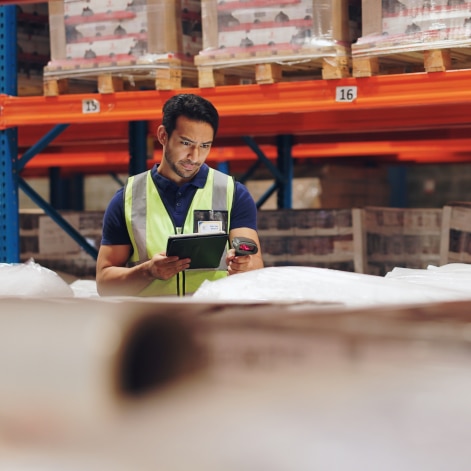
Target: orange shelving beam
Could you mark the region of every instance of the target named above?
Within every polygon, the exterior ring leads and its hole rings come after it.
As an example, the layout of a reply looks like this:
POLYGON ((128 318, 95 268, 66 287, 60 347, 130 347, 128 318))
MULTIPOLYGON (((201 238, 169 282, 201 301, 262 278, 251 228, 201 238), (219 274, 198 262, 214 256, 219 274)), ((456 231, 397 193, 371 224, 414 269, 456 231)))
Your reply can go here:
MULTIPOLYGON (((332 143, 316 144, 295 144, 292 149, 292 156, 296 159, 315 159, 350 158, 354 159, 372 157, 392 162, 435 163, 456 162, 471 162, 471 139, 404 141, 395 142, 389 141, 332 143)), ((31 174, 38 170, 43 170, 53 167, 60 167, 66 169, 87 169, 88 174, 97 171, 127 168, 129 164, 129 153, 126 145, 108 144, 82 147, 62 147, 54 148, 54 152, 43 152, 28 162, 25 168, 26 173, 31 174)), ((214 146, 207 160, 211 163, 226 162, 245 162, 254 160, 257 156, 246 146, 214 146)), ((260 148, 266 157, 273 160, 277 159, 277 148, 273 145, 261 145, 260 148)), ((156 148, 151 158, 147 160, 148 166, 161 161, 162 153, 160 148, 156 148)))
POLYGON ((407 74, 359 78, 295 82, 285 82, 268 85, 253 85, 225 86, 203 89, 184 89, 169 91, 139 91, 108 94, 81 94, 52 97, 16 97, 0 95, 0 129, 39 124, 111 122, 139 120, 160 120, 162 106, 171 95, 183 92, 197 93, 211 100, 217 107, 221 116, 220 135, 224 136, 328 133, 362 133, 386 130, 417 129, 428 129, 471 125, 470 111, 471 101, 471 69, 444 72, 407 74), (338 101, 337 94, 340 87, 356 88, 357 98, 350 102, 338 101))

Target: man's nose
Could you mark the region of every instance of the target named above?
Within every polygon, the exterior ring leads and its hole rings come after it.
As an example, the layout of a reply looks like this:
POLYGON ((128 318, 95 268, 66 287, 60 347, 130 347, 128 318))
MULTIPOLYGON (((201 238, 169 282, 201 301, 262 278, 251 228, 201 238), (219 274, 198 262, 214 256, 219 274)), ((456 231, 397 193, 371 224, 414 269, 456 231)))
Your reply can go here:
POLYGON ((199 146, 195 145, 193 146, 191 146, 189 150, 189 155, 191 159, 197 160, 199 157, 199 153, 200 149, 199 146))

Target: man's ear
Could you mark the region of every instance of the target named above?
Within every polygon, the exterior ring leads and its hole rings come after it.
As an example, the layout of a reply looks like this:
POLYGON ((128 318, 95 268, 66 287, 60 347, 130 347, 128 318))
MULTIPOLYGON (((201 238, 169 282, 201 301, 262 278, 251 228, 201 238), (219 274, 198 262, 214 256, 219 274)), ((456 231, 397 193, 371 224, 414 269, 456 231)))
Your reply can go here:
POLYGON ((168 140, 168 136, 165 127, 162 125, 160 125, 157 129, 157 138, 161 144, 162 145, 166 145, 168 140))

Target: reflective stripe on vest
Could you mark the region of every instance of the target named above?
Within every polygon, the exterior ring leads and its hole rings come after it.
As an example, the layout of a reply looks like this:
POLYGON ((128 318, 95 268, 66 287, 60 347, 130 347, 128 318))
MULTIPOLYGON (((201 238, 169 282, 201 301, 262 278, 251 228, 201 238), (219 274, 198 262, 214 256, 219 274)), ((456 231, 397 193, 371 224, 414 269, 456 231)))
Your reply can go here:
MULTIPOLYGON (((126 224, 133 248, 133 253, 129 261, 129 265, 136 265, 150 259, 154 254, 165 253, 168 235, 176 233, 176 229, 168 213, 152 179, 151 172, 147 171, 129 178, 124 193, 124 203, 126 224)), ((209 169, 207 180, 204 187, 196 191, 188 212, 182 229, 182 233, 192 233, 194 225, 194 210, 202 210, 227 211, 228 216, 227 227, 230 228, 230 212, 232 207, 234 191, 234 182, 233 178, 213 169, 209 169)), ((139 294, 142 296, 174 295, 179 292, 192 293, 199 287, 204 280, 214 280, 227 276, 227 268, 225 264, 214 270, 189 270, 179 277, 175 276, 169 280, 155 280, 139 294), (181 283, 180 287, 176 286, 179 278, 181 283)))

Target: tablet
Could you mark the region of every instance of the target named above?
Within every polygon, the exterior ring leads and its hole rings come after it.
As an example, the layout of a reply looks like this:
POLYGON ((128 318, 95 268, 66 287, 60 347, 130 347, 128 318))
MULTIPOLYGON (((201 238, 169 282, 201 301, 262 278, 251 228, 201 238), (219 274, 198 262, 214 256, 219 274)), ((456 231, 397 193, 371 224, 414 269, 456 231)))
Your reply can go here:
POLYGON ((200 233, 186 234, 170 235, 168 239, 166 252, 167 256, 177 256, 180 258, 191 258, 190 269, 202 269, 200 268, 211 269, 218 268, 228 240, 228 234, 224 232, 219 232, 215 233, 200 233))

